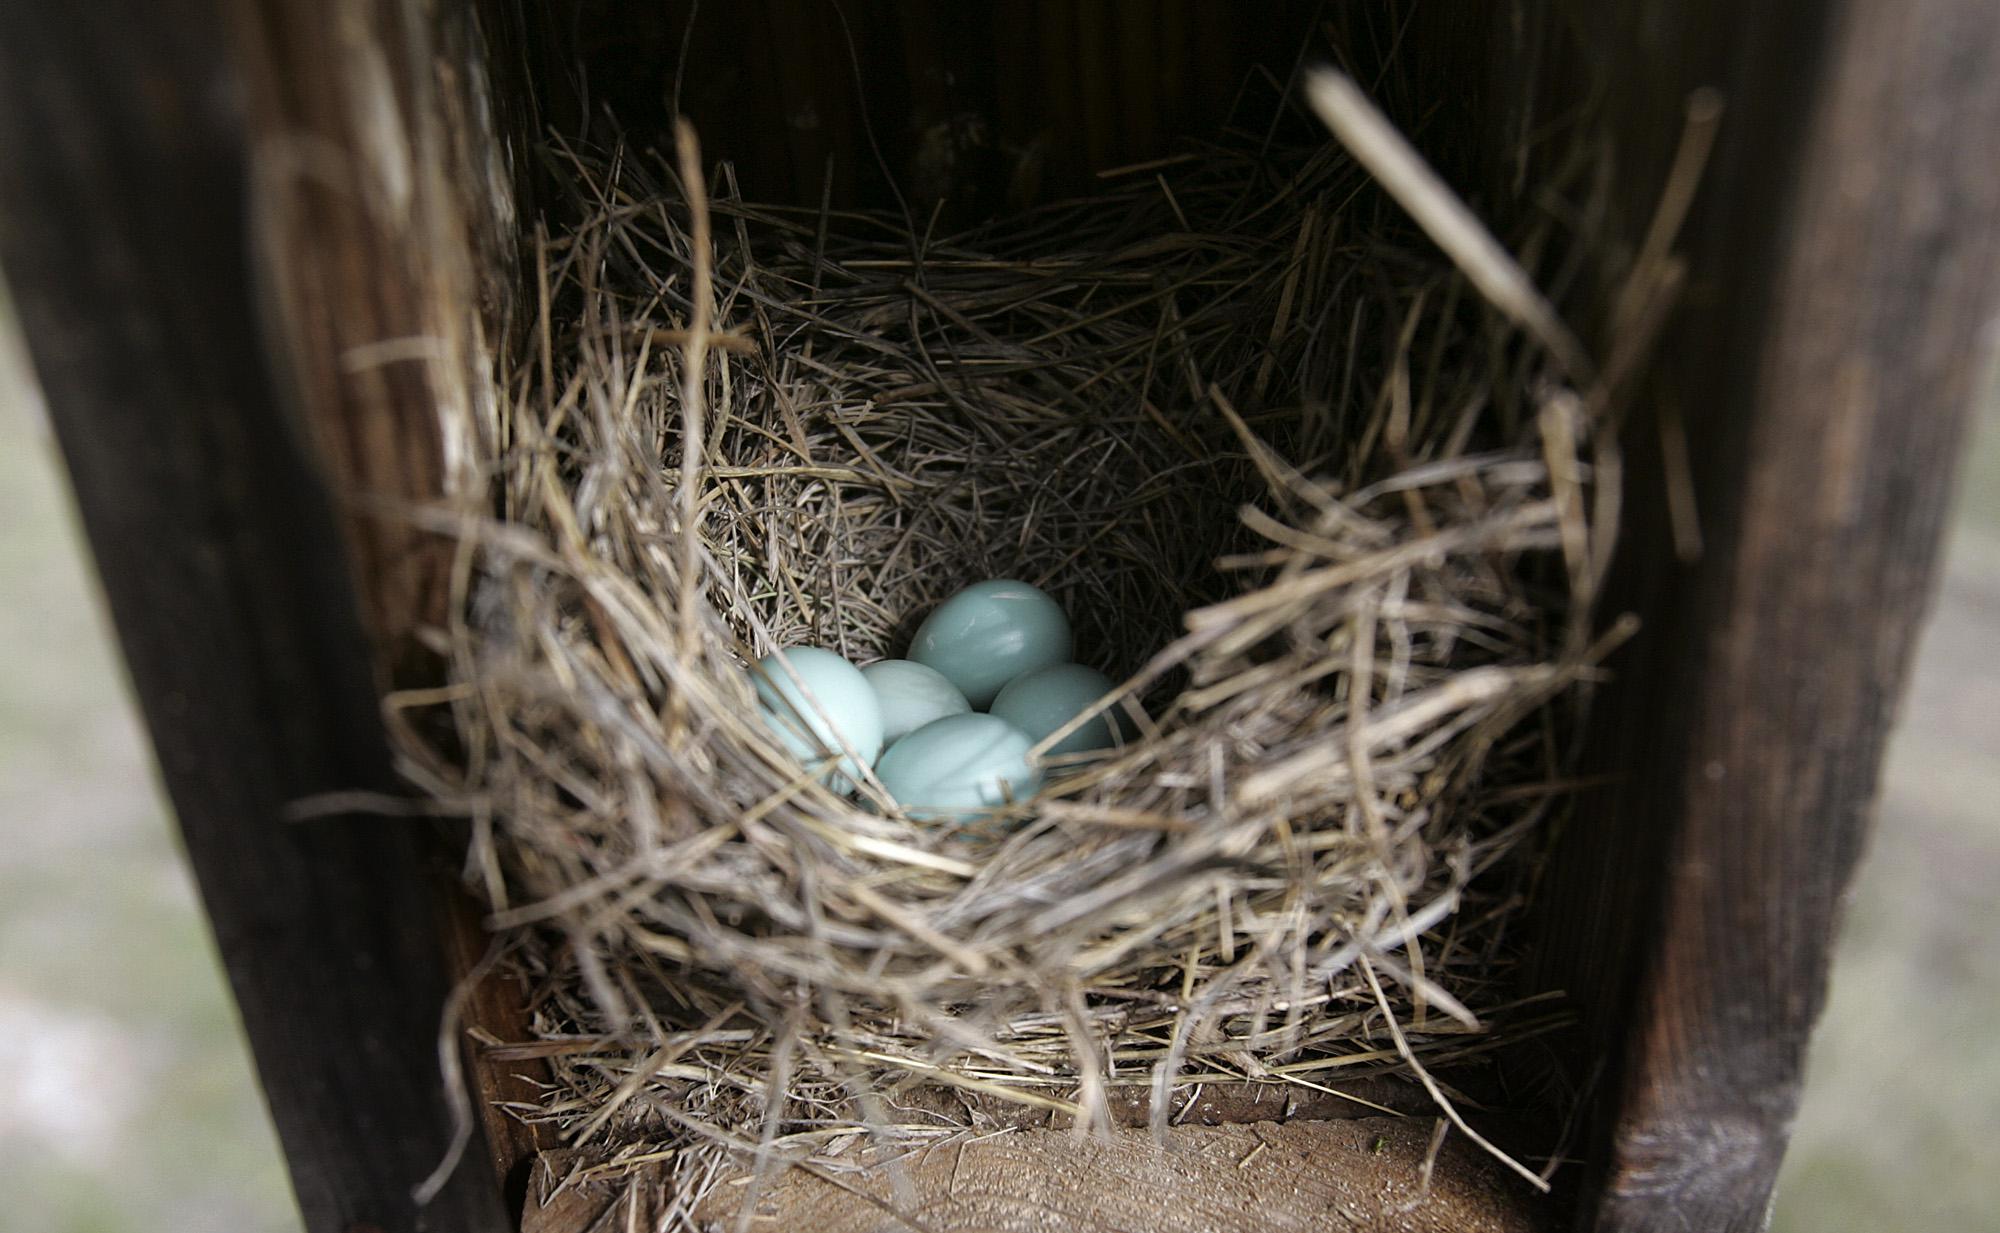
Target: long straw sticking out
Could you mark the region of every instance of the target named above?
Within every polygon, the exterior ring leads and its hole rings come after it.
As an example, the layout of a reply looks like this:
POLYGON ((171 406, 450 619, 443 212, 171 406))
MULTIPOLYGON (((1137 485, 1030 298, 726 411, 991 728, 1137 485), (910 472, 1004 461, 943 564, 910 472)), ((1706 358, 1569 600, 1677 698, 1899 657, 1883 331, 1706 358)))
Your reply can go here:
POLYGON ((1548 1182, 1470 1126, 1414 1053, 1376 974, 1372 963, 1364 956, 1360 962, 1361 971, 1381 1010, 1397 1050, 1450 1122, 1491 1156, 1520 1176, 1539 1191, 1546 1193, 1552 1188, 1548 1182))
POLYGON ((1511 255, 1349 77, 1331 68, 1318 68, 1307 73, 1304 90, 1315 113, 1352 154, 1402 206, 1496 309, 1534 336, 1552 354, 1574 382, 1584 382, 1593 369, 1587 351, 1511 255))

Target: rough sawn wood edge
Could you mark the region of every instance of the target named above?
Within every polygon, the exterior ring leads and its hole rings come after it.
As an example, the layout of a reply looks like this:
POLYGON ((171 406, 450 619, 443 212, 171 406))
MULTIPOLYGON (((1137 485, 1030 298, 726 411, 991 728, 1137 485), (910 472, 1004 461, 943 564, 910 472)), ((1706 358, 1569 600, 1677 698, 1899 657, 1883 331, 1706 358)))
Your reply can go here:
MULTIPOLYGON (((862 1148, 824 1168, 782 1170, 759 1183, 748 1171, 729 1172, 693 1213, 697 1222, 735 1228, 742 1202, 756 1196, 749 1228, 760 1233, 810 1229, 817 1233, 1232 1233, 1541 1233, 1549 1227, 1542 1200, 1456 1132, 1445 1137, 1432 1160, 1435 1119, 1410 1117, 1172 1127, 1158 1143, 1144 1129, 1121 1129, 1101 1139, 1058 1130, 1016 1130, 920 1147, 862 1148)), ((596 1228, 648 1227, 669 1200, 662 1186, 642 1179, 630 1189, 575 1181, 574 1162, 563 1153, 547 1153, 538 1163, 523 1216, 522 1233, 587 1233, 596 1228)))

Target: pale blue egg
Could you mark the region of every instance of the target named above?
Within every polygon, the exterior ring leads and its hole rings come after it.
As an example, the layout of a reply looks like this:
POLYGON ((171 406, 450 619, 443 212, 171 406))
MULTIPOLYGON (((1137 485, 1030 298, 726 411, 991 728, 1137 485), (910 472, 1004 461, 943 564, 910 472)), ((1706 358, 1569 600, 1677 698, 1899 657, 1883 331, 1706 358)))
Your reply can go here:
POLYGON ((1042 775, 1025 760, 1032 741, 1007 721, 988 714, 967 713, 942 718, 910 733, 889 748, 876 766, 877 779, 902 808, 913 817, 963 822, 983 811, 1033 795, 1042 775))
MULTIPOLYGON (((1113 682, 1104 674, 1081 664, 1067 663, 1040 669, 1011 681, 1002 689, 990 708, 992 714, 1010 722, 1037 743, 1059 729, 1113 689, 1113 682)), ((1112 715, 1101 712, 1046 751, 1044 757, 1102 749, 1113 743, 1112 715)))
POLYGON ((886 660, 864 667, 861 672, 875 690, 882 717, 884 743, 892 744, 903 736, 940 718, 968 712, 971 708, 962 693, 946 678, 934 669, 910 660, 886 660))
POLYGON ((1063 611, 1047 594, 1024 582, 998 578, 968 586, 944 602, 921 624, 913 640, 910 658, 940 672, 956 686, 974 709, 985 709, 1008 682, 1028 672, 1069 661, 1072 649, 1071 628, 1063 611))
POLYGON ((860 670, 836 653, 818 648, 796 647, 761 658, 751 672, 765 721, 801 762, 814 767, 839 754, 839 775, 821 777, 842 792, 861 779, 860 767, 872 762, 883 747, 882 715, 874 690, 860 670), (843 745, 853 753, 843 756, 843 745))

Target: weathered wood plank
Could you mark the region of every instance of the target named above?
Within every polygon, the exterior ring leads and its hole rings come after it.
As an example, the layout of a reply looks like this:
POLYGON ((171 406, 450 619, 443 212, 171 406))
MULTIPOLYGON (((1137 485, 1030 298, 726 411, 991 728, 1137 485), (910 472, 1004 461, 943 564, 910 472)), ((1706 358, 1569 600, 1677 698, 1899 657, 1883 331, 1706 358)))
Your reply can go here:
MULTIPOLYGON (((518 324, 520 220, 539 123, 528 77, 526 17, 511 0, 454 0, 429 6, 390 0, 228 0, 236 51, 247 84, 246 133, 251 152, 252 231, 270 346, 283 356, 289 394, 336 504, 380 684, 435 685, 440 667, 421 644, 421 633, 446 619, 453 545, 410 524, 407 507, 463 500, 476 509, 484 498, 472 460, 493 450, 476 442, 499 432, 493 368, 518 324)), ((467 1078, 477 1097, 495 1175, 505 1180, 540 1146, 535 1135, 500 1106, 533 1098, 539 1064, 488 1065, 469 1049, 467 1078)), ((438 916, 454 980, 481 964, 489 943, 466 896, 438 880, 438 916)), ((474 1036, 521 1032, 520 989, 502 973, 489 971, 467 994, 462 1021, 474 1036)))
MULTIPOLYGON (((290 400, 332 480, 369 630, 385 673, 428 685, 436 670, 416 642, 419 629, 442 624, 448 604, 451 542, 412 526, 406 509, 470 490, 476 435, 497 432, 492 371, 517 298, 517 177, 531 133, 523 88, 496 107, 489 81, 487 37, 471 0, 419 6, 398 0, 225 0, 244 105, 253 204, 246 239, 257 253, 268 342, 283 356, 290 400)), ((518 39, 500 5, 487 5, 488 23, 504 42, 518 39)))
MULTIPOLYGON (((1100 1140, 1056 1130, 1023 1130, 925 1148, 862 1149, 835 1169, 785 1171, 757 1186, 746 1172, 727 1175, 695 1212, 696 1219, 734 1228, 741 1204, 755 1194, 750 1230, 812 1230, 816 1233, 1137 1233, 1533 1233, 1550 1227, 1544 1203, 1459 1136, 1448 1136, 1428 1169, 1435 1122, 1427 1117, 1174 1128, 1158 1143, 1144 1130, 1122 1130, 1100 1140)), ((522 1233, 578 1233, 633 1217, 642 1228, 659 1197, 644 1183, 621 1195, 611 1187, 561 1184, 569 1171, 564 1157, 551 1154, 538 1169, 523 1216, 522 1233)))
POLYGON ((343 817, 290 823, 285 807, 317 791, 391 787, 370 661, 332 498, 265 338, 265 280, 252 261, 246 86, 223 11, 206 0, 111 0, 93 5, 0 5, 0 252, 154 745, 263 1082, 308 1228, 317 1233, 506 1228, 499 1187, 479 1152, 421 1214, 410 1191, 443 1156, 450 1135, 435 1039, 448 980, 438 945, 437 906, 413 823, 343 817))
POLYGON ((532 989, 524 975, 495 952, 493 936, 486 931, 479 906, 465 889, 439 878, 435 888, 442 902, 449 971, 466 981, 459 1020, 467 1083, 475 1100, 493 1176, 503 1185, 508 1206, 517 1208, 529 1165, 542 1150, 558 1146, 554 1134, 517 1116, 524 1107, 538 1107, 552 1076, 545 1056, 509 1056, 493 1046, 530 1038, 532 989))
POLYGON ((2000 9, 1979 0, 1856 0, 1752 6, 1631 1, 1570 7, 1605 80, 1627 198, 1620 205, 1625 240, 1644 228, 1688 90, 1719 85, 1729 108, 1717 155, 1685 237, 1691 275, 1681 311, 1628 443, 1629 500, 1616 598, 1646 618, 1607 696, 1597 761, 1623 778, 1587 808, 1558 854, 1537 962, 1545 981, 1577 992, 1588 1022, 1576 1078, 1598 1081, 1602 1115, 1584 1150, 1596 1173, 1583 1224, 1604 1233, 1761 1229, 1794 1114, 1806 1042, 1820 1011, 1837 906, 1866 832, 1880 756, 1931 587, 1941 522, 2000 272, 2000 165, 1967 155, 1970 136, 2000 126, 2000 9), (1699 561, 1675 564, 1668 500, 1692 495, 1706 548, 1699 561), (1683 420, 1693 469, 1681 493, 1670 493, 1658 441, 1683 420))

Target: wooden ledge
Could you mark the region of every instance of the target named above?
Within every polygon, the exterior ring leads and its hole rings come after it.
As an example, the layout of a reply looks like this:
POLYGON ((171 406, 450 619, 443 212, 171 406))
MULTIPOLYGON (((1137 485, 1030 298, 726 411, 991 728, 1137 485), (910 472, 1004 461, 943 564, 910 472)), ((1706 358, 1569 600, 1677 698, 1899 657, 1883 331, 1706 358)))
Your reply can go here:
MULTIPOLYGON (((1117 1130, 1105 1139, 1077 1139, 1065 1130, 1020 1130, 923 1149, 874 1149, 858 1153, 843 1172, 792 1170, 764 1184, 748 1228, 758 1231, 813 1230, 817 1233, 1126 1233, 1540 1233, 1554 1226, 1547 1203, 1457 1133, 1447 1135, 1425 1182, 1435 1123, 1431 1118, 1373 1118, 1331 1121, 1173 1127, 1159 1144, 1145 1130, 1117 1130)), ((562 1186, 566 1154, 546 1153, 537 1164, 522 1222, 522 1233, 588 1233, 597 1228, 650 1227, 651 1212, 626 1209, 659 1203, 656 1186, 562 1186)), ((747 1172, 726 1178, 695 1213, 703 1226, 733 1227, 752 1184, 747 1172)))

